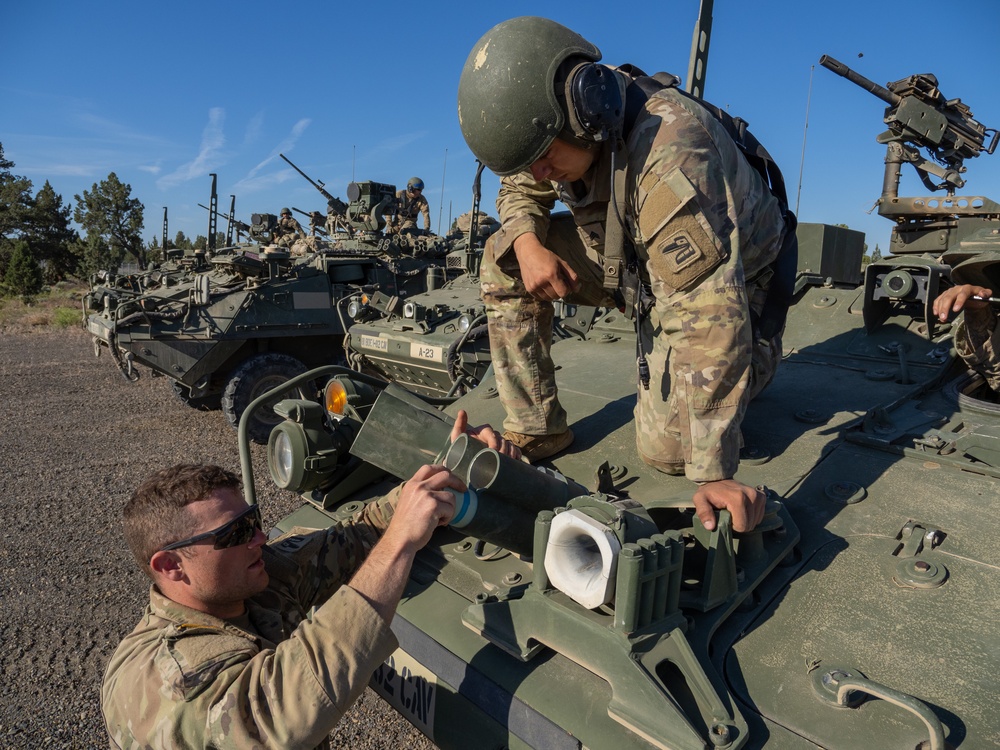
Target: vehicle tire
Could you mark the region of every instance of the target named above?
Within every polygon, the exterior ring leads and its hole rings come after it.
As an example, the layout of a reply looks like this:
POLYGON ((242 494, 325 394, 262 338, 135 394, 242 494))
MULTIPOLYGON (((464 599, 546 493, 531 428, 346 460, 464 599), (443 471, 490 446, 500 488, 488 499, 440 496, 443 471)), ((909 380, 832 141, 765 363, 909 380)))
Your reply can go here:
MULTIPOLYGON (((273 352, 253 355, 235 368, 229 376, 221 400, 221 407, 227 419, 234 428, 238 428, 241 417, 250 403, 267 391, 306 371, 306 366, 298 360, 288 355, 273 352)), ((281 420, 273 411, 273 404, 284 398, 308 398, 314 395, 311 388, 304 386, 260 407, 251 418, 248 427, 248 434, 251 440, 259 444, 267 444, 270 432, 281 420)))
POLYGON ((177 399, 188 407, 201 411, 214 411, 221 409, 221 394, 217 393, 195 398, 191 397, 189 389, 177 381, 171 381, 170 385, 172 391, 177 399))

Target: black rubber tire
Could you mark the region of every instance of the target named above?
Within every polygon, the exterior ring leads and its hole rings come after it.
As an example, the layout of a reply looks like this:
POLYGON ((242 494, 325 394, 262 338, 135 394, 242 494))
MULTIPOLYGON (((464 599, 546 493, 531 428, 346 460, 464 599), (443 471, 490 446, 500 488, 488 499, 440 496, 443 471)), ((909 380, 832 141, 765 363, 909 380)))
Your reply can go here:
MULTIPOLYGON (((288 355, 273 352, 256 354, 245 360, 233 370, 228 379, 221 400, 221 407, 229 423, 236 429, 244 412, 250 403, 265 392, 298 375, 306 372, 307 368, 302 362, 288 355)), ((266 445, 271 431, 281 420, 273 411, 270 404, 265 404, 254 413, 248 425, 248 435, 253 442, 266 445)), ((313 396, 312 389, 306 385, 279 398, 309 398, 313 396)))
POLYGON ((221 409, 221 401, 222 395, 219 393, 211 394, 198 398, 192 398, 189 389, 177 381, 170 381, 171 389, 177 399, 184 404, 189 407, 199 411, 215 411, 221 409))

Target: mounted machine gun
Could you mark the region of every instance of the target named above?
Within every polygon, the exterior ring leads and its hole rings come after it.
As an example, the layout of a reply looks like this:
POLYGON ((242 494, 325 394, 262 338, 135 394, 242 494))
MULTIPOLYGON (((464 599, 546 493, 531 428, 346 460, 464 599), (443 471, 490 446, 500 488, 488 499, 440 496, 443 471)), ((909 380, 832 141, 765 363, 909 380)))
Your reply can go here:
POLYGON ((965 186, 965 160, 996 151, 998 132, 974 120, 971 109, 959 99, 946 99, 939 89, 936 76, 922 73, 880 86, 826 54, 819 63, 888 103, 883 119, 888 128, 875 139, 887 147, 882 193, 877 202, 878 213, 894 222, 890 243, 890 258, 868 265, 865 274, 865 325, 871 332, 893 315, 904 313, 924 322, 926 336, 931 337, 936 326, 931 307, 940 290, 950 283, 951 267, 980 255, 985 250, 1000 253, 1000 205, 984 196, 956 196, 956 190, 965 186), (911 164, 929 192, 945 191, 946 197, 900 197, 899 188, 902 164, 911 164))

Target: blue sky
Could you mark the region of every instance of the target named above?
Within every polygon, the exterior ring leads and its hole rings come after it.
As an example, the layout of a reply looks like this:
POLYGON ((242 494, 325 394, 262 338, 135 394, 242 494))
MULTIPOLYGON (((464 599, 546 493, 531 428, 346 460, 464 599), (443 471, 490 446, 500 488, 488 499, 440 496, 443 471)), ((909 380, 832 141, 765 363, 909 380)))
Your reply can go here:
MULTIPOLYGON (((470 208, 475 164, 456 123, 456 90, 463 62, 475 41, 494 24, 517 15, 545 15, 567 25, 600 46, 607 63, 631 62, 646 70, 686 74, 697 0, 618 4, 585 0, 573 3, 389 3, 134 2, 56 3, 40 1, 6 4, 0 50, 0 141, 16 173, 32 179, 36 192, 47 179, 66 202, 114 171, 146 208, 144 238, 160 235, 163 206, 169 207, 170 233, 206 234, 209 172, 217 172, 222 209, 235 193, 238 218, 288 205, 306 210, 325 209, 324 199, 277 156, 281 151, 340 198, 352 178, 404 185, 411 175, 423 177, 435 228, 470 208)), ((716 0, 705 98, 746 119, 784 170, 794 205, 802 165, 801 221, 843 223, 867 233, 869 245, 886 247, 891 223, 869 211, 881 191, 884 148, 876 143, 884 105, 872 95, 817 65, 821 54, 830 54, 881 85, 917 73, 934 72, 946 97, 962 99, 986 127, 1000 128, 997 72, 1000 68, 1000 1, 954 6, 934 0, 903 3, 716 0), (815 66, 804 161, 802 151, 811 66, 815 66), (903 17, 894 17, 891 5, 907 8, 903 17)), ((960 193, 1000 199, 1000 154, 967 161, 969 183, 960 193)), ((905 170, 901 195, 925 194, 912 169, 905 170)), ((483 206, 492 214, 498 181, 485 179, 483 206)))

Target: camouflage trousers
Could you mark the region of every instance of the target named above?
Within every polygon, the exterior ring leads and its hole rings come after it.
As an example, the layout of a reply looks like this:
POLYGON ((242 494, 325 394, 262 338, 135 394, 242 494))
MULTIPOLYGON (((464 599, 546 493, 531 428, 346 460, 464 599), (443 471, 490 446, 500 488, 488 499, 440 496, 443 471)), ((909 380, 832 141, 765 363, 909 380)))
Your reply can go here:
MULTIPOLYGON (((749 314, 762 308, 771 274, 768 268, 746 283, 738 254, 734 254, 689 292, 678 292, 654 276, 649 279, 655 302, 642 324, 639 339, 650 369, 649 391, 637 383, 638 396, 635 411, 637 449, 645 462, 667 473, 684 473, 698 482, 731 477, 737 469, 742 441, 739 428, 748 402, 772 380, 781 356, 780 334, 765 342, 755 337, 749 314), (700 343, 697 347, 684 344, 689 336, 700 343)), ((567 414, 559 402, 551 353, 553 305, 527 295, 512 249, 497 259, 495 249, 511 247, 502 228, 486 245, 481 271, 482 296, 487 309, 491 354, 499 393, 506 410, 505 429, 530 435, 557 434, 567 429, 567 414)), ((565 301, 580 304, 614 306, 603 287, 603 273, 599 254, 568 216, 554 215, 544 245, 574 267, 581 281, 580 289, 565 301)))
MULTIPOLYGON (((554 367, 550 352, 553 334, 554 309, 551 302, 536 299, 526 292, 512 248, 497 259, 496 247, 507 248, 511 245, 502 226, 486 244, 480 271, 482 298, 486 307, 492 362, 500 396, 506 411, 504 426, 507 430, 530 435, 558 434, 568 429, 566 413, 558 401, 554 367)), ((570 263, 581 279, 580 290, 565 300, 577 304, 613 307, 613 301, 603 287, 603 272, 597 251, 591 247, 568 214, 555 214, 551 218, 548 236, 544 241, 545 245, 570 263)))

